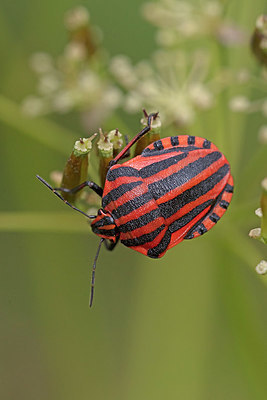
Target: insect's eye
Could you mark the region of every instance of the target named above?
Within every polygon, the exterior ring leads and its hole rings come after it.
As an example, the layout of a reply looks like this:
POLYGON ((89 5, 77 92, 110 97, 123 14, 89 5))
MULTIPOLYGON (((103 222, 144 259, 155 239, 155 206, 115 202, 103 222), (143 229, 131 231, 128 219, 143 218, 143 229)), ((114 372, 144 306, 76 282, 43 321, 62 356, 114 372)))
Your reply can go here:
POLYGON ((101 216, 103 213, 102 209, 99 209, 98 211, 98 215, 101 216))

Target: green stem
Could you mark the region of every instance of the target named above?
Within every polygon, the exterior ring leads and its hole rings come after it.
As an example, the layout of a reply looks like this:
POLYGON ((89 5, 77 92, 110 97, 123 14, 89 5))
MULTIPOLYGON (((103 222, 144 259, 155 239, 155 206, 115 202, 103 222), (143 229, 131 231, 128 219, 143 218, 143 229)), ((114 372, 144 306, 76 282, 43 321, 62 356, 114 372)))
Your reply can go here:
POLYGON ((71 233, 92 233, 86 219, 79 218, 71 213, 65 212, 41 212, 0 212, 0 232, 38 232, 71 233))

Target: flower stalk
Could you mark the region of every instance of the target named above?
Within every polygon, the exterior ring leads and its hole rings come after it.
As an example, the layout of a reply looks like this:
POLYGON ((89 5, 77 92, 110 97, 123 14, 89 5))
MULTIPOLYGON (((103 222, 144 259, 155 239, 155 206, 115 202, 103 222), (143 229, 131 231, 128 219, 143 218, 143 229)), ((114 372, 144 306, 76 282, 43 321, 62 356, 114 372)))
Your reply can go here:
MULTIPOLYGON (((77 186, 88 179, 89 155, 92 148, 92 140, 96 137, 96 133, 89 138, 84 138, 79 140, 75 142, 73 150, 64 168, 63 173, 61 184, 61 188, 71 189, 77 186)), ((61 192, 64 199, 72 203, 76 200, 80 193, 79 192, 74 194, 65 192, 61 192)))

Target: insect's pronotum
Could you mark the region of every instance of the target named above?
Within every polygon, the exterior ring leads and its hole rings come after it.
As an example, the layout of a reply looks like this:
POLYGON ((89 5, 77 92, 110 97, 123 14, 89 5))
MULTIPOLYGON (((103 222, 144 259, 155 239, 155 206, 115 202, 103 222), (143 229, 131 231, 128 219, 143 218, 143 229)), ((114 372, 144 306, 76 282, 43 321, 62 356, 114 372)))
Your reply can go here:
POLYGON ((146 147, 140 155, 121 164, 117 164, 134 144, 151 129, 151 124, 157 117, 159 113, 152 113, 147 118, 147 126, 133 138, 117 156, 111 161, 103 189, 94 182, 87 181, 72 189, 60 188, 54 189, 40 176, 36 177, 68 205, 92 220, 91 225, 93 232, 101 238, 93 264, 90 303, 90 308, 93 301, 96 263, 103 241, 109 250, 113 249, 120 239, 122 244, 152 258, 162 257, 169 249, 185 239, 192 239, 202 235, 213 227, 223 215, 228 207, 233 193, 233 179, 230 172, 230 165, 225 157, 214 144, 204 138, 186 135, 179 135, 158 140, 146 147), (65 200, 57 191, 62 191, 74 194, 86 187, 89 187, 102 198, 102 206, 99 210, 97 215, 88 215, 65 200))

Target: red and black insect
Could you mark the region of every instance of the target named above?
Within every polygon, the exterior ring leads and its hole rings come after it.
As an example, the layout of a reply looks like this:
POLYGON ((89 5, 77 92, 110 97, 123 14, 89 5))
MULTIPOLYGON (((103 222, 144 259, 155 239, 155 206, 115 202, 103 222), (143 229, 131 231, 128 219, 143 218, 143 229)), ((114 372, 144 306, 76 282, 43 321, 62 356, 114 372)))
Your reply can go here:
POLYGON ((232 198, 233 190, 233 182, 228 161, 215 145, 208 140, 200 137, 185 135, 164 138, 153 143, 146 147, 140 155, 121 164, 117 164, 128 151, 132 145, 151 129, 151 124, 158 114, 149 114, 147 126, 111 161, 103 189, 93 182, 87 181, 72 189, 59 188, 54 189, 40 177, 36 176, 65 203, 93 220, 91 226, 94 233, 101 237, 93 267, 90 307, 93 299, 96 262, 102 242, 105 242, 107 249, 112 250, 119 241, 126 246, 152 258, 160 258, 171 248, 185 239, 192 239, 204 234, 214 226, 226 211, 232 198), (73 194, 85 187, 91 187, 102 199, 102 206, 99 210, 97 216, 88 215, 67 202, 57 191, 69 192, 73 194))

